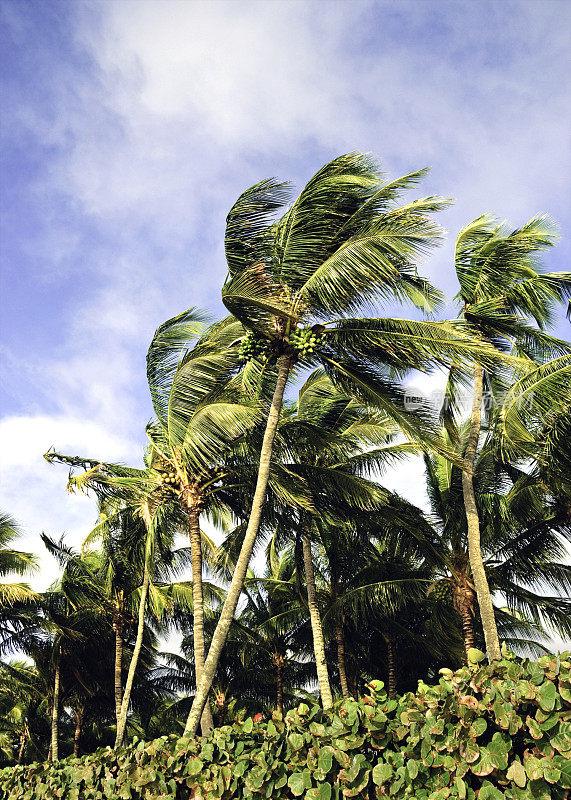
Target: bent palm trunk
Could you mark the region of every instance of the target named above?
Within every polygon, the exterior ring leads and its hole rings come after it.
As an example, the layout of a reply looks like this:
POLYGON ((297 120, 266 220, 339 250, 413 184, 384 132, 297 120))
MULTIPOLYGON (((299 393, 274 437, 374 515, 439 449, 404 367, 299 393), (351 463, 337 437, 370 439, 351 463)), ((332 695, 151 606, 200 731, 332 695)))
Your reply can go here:
POLYGON ((55 666, 54 685, 54 690, 51 727, 51 752, 50 757, 52 761, 57 761, 59 757, 58 746, 59 706, 60 684, 61 652, 61 648, 59 648, 55 666))
POLYGON ((305 532, 302 537, 305 573, 306 579, 308 603, 312 630, 317 673, 323 708, 327 709, 332 707, 333 703, 325 654, 325 646, 321 618, 317 601, 317 597, 311 550, 311 541, 305 532))
POLYGON ((114 746, 116 748, 120 747, 123 741, 127 718, 128 708, 136 669, 142 645, 144 628, 145 609, 150 580, 148 567, 145 563, 144 573, 139 608, 138 627, 135 645, 129 668, 117 727, 116 738, 114 746))
POLYGON ((473 472, 481 424, 481 409, 483 390, 483 374, 481 364, 475 363, 475 374, 474 395, 468 441, 463 462, 462 481, 463 495, 467 522, 470 565, 476 591, 488 657, 490 661, 499 660, 501 655, 494 611, 481 552, 479 519, 473 481, 473 472))
POLYGON ((278 374, 260 454, 260 462, 256 486, 250 515, 244 539, 221 615, 214 634, 203 672, 184 731, 184 736, 195 736, 207 698, 234 615, 242 589, 257 534, 259 529, 269 476, 273 444, 281 410, 284 392, 290 369, 290 356, 283 355, 278 358, 278 374))
MULTIPOLYGON (((202 677, 205 657, 204 634, 204 613, 202 579, 202 549, 199 519, 199 508, 194 504, 190 502, 188 512, 190 536, 193 591, 193 639, 196 679, 197 687, 202 677)), ((201 719, 201 731, 203 736, 207 735, 213 728, 213 722, 209 704, 206 702, 201 719)))

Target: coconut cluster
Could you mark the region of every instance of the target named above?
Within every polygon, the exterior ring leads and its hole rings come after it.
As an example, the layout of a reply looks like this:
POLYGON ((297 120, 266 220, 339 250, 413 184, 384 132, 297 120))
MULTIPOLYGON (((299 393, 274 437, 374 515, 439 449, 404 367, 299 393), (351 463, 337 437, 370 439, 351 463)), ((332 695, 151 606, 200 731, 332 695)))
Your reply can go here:
POLYGON ((161 486, 161 495, 164 499, 170 496, 171 493, 180 491, 181 488, 179 479, 174 471, 159 471, 159 474, 161 486))
POLYGON ((242 340, 239 353, 239 359, 244 362, 255 359, 265 361, 268 357, 268 341, 262 337, 256 335, 252 332, 248 332, 242 340))
POLYGON ((297 356, 302 359, 309 357, 324 343, 324 336, 316 332, 311 328, 294 329, 289 338, 289 342, 296 352, 297 356))

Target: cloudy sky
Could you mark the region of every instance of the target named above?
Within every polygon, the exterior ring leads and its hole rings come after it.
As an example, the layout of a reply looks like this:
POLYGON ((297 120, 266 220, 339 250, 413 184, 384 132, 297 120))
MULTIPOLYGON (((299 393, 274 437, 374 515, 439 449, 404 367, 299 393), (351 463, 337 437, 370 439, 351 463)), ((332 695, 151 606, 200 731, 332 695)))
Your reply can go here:
MULTIPOLYGON (((239 192, 259 179, 275 175, 302 185, 325 161, 348 150, 373 151, 391 177, 430 165, 423 192, 455 198, 455 204, 441 216, 450 241, 423 266, 424 273, 451 297, 456 292, 450 245, 462 225, 487 210, 517 225, 539 212, 550 212, 561 227, 562 242, 548 257, 553 269, 568 268, 571 253, 568 183, 571 164, 568 144, 571 7, 565 0, 444 2, 440 0, 339 1, 137 0, 2 0, 2 233, 2 416, 0 420, 1 507, 19 518, 27 534, 22 546, 37 550, 40 530, 79 543, 95 519, 93 501, 65 494, 66 471, 41 459, 51 444, 63 451, 137 464, 141 458, 144 425, 151 414, 144 373, 144 354, 157 324, 193 304, 221 313, 219 294, 225 271, 222 242, 225 215, 239 192)), ((414 499, 421 499, 418 469, 411 468, 390 477, 391 484, 414 499)), ((46 561, 41 574, 44 584, 55 572, 46 561)), ((569 336, 562 318, 558 335, 569 336)))

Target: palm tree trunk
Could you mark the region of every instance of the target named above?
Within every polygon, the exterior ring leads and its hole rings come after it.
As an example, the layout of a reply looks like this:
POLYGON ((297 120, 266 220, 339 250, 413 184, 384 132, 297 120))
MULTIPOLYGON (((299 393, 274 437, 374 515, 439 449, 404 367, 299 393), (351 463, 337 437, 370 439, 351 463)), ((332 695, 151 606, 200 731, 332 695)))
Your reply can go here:
MULTIPOLYGON (((199 518, 199 510, 196 504, 190 503, 188 509, 191 555, 193 591, 193 637, 196 680, 197 687, 200 682, 203 673, 205 656, 204 633, 204 612, 202 578, 202 548, 199 518)), ((201 719, 201 734, 206 737, 213 727, 213 721, 209 703, 206 702, 201 719)))
POLYGON ((474 615, 474 603, 476 599, 472 584, 468 576, 464 571, 456 574, 453 580, 453 603, 455 608, 460 616, 462 628, 462 634, 466 658, 466 663, 468 663, 468 651, 475 646, 474 615))
POLYGON ((347 677, 345 657, 345 651, 343 629, 343 623, 341 619, 337 623, 335 634, 336 634, 339 674, 342 693, 343 698, 349 697, 350 694, 347 677))
POLYGON ((397 688, 396 663, 395 641, 393 636, 390 635, 385 637, 386 645, 387 643, 387 660, 388 682, 388 694, 389 698, 394 698, 397 688))
POLYGON ((80 750, 80 739, 83 725, 84 711, 83 707, 79 707, 76 712, 75 721, 76 722, 74 736, 74 756, 79 758, 80 750))
POLYGON ((312 630, 317 673, 323 709, 332 708, 333 702, 325 654, 325 646, 322 626, 317 597, 311 550, 311 541, 305 532, 302 537, 305 575, 306 579, 308 603, 312 630))
POLYGON ((25 746, 27 738, 27 733, 25 730, 20 737, 20 744, 17 761, 17 764, 21 764, 22 762, 25 746))
POLYGON ((284 390, 288 379, 291 362, 290 356, 284 354, 278 358, 278 374, 260 454, 260 460, 256 486, 250 515, 244 539, 220 618, 213 636, 208 656, 204 665, 204 669, 184 731, 184 736, 195 736, 199 723, 226 639, 231 625, 241 592, 259 527, 268 483, 273 444, 282 406, 284 390))
POLYGON ((118 724, 120 716, 122 701, 122 666, 123 640, 120 622, 116 619, 113 623, 113 627, 115 634, 115 650, 114 673, 114 689, 115 707, 116 723, 118 724))
POLYGON ((493 606, 484 566, 481 552, 479 519, 473 482, 473 473, 481 424, 481 410, 483 391, 483 372, 480 363, 475 363, 475 371, 474 396, 472 410, 469 435, 463 463, 462 480, 463 493, 468 532, 469 557, 472 574, 477 595, 487 652, 490 661, 501 659, 500 647, 493 606))
POLYGON ((150 580, 148 565, 145 564, 143 580, 139 608, 137 636, 130 664, 124 691, 120 714, 117 724, 116 738, 114 748, 120 747, 123 741, 127 718, 128 708, 136 669, 142 645, 144 628, 145 610, 150 580))
POLYGON ((61 647, 58 647, 58 653, 55 666, 53 703, 52 710, 51 733, 51 760, 55 762, 59 759, 58 742, 59 710, 60 680, 61 656, 61 647))
POLYGON ((463 637, 466 656, 466 660, 468 657, 468 651, 476 645, 474 643, 475 639, 474 635, 473 616, 468 606, 464 604, 461 610, 461 614, 463 637))
POLYGON ((273 654, 273 662, 276 668, 276 709, 278 713, 283 715, 283 680, 284 658, 282 653, 277 652, 273 654))

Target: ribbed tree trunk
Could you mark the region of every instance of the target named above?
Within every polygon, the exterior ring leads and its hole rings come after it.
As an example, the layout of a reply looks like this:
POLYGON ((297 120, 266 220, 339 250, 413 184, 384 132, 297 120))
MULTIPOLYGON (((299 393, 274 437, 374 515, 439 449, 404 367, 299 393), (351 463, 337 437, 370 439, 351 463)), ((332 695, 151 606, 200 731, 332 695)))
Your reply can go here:
POLYGON ((462 482, 465 510, 467 521, 470 566, 476 590, 487 652, 490 661, 501 659, 501 653, 493 606, 482 557, 481 551, 479 519, 473 481, 473 473, 479 436, 481 427, 481 410, 483 391, 483 373, 481 365, 476 362, 475 369, 474 394, 469 435, 463 463, 462 482))
POLYGON ((475 642, 473 620, 473 616, 469 608, 465 605, 462 606, 461 615, 463 636, 466 658, 468 658, 468 652, 470 649, 475 647, 475 642))
POLYGON ((150 580, 149 570, 147 564, 145 564, 143 580, 139 608, 137 636, 130 664, 124 691, 120 714, 117 726, 116 738, 114 748, 120 747, 123 741, 126 724, 131 692, 134 680, 135 673, 142 645, 144 629, 145 610, 150 580))
POLYGON ((474 617, 474 604, 476 597, 470 581, 466 574, 458 574, 454 576, 453 589, 453 598, 454 606, 460 615, 462 628, 462 634, 466 657, 466 663, 468 663, 468 651, 475 646, 474 617))
POLYGON ((122 662, 123 646, 122 625, 118 619, 114 619, 113 624, 113 628, 115 635, 115 648, 114 671, 114 689, 115 709, 116 723, 118 724, 120 716, 122 701, 122 662))
MULTIPOLYGON (((200 510, 199 499, 193 502, 189 497, 187 501, 190 538, 193 591, 193 638, 196 680, 197 687, 200 682, 204 667, 205 656, 204 633, 204 612, 202 578, 202 548, 199 517, 200 510)), ((206 737, 213 727, 213 721, 209 703, 206 702, 201 719, 201 734, 206 737)))
POLYGON ((273 662, 276 669, 276 708, 277 712, 283 715, 283 679, 284 659, 283 654, 277 652, 273 654, 273 662))
POLYGON ((58 652, 55 665, 54 684, 54 690, 52 711, 51 732, 51 760, 55 762, 59 759, 58 739, 59 715, 60 676, 61 662, 61 648, 58 647, 58 652))
POLYGON ((317 601, 317 596, 311 549, 311 543, 307 534, 303 533, 302 538, 304 562, 307 590, 308 604, 312 631, 317 673, 323 709, 331 708, 333 704, 333 699, 330 685, 325 653, 325 645, 320 613, 317 601))
POLYGON ((350 693, 348 684, 345 657, 345 652, 343 628, 343 623, 340 619, 337 624, 335 634, 336 634, 338 661, 339 673, 342 695, 344 698, 349 697, 350 693))
POLYGON ((17 764, 21 764, 23 757, 26 742, 27 738, 27 733, 25 730, 20 737, 20 745, 18 753, 17 764))
POLYGON ((80 753, 80 739, 82 731, 83 722, 84 716, 84 710, 82 706, 76 710, 75 720, 74 745, 74 756, 78 757, 80 753))
POLYGON ((396 643, 393 636, 390 635, 385 637, 385 639, 387 646, 387 654, 388 688, 388 694, 389 698, 394 698, 397 688, 396 659, 396 643))
POLYGON ((278 360, 278 375, 270 409, 260 455, 259 471, 250 515, 244 539, 221 615, 213 636, 208 656, 205 662, 204 669, 184 731, 185 736, 195 736, 217 667, 218 662, 230 628, 242 589, 258 531, 268 483, 273 444, 282 406, 284 391, 289 374, 291 360, 288 355, 281 355, 278 360))

